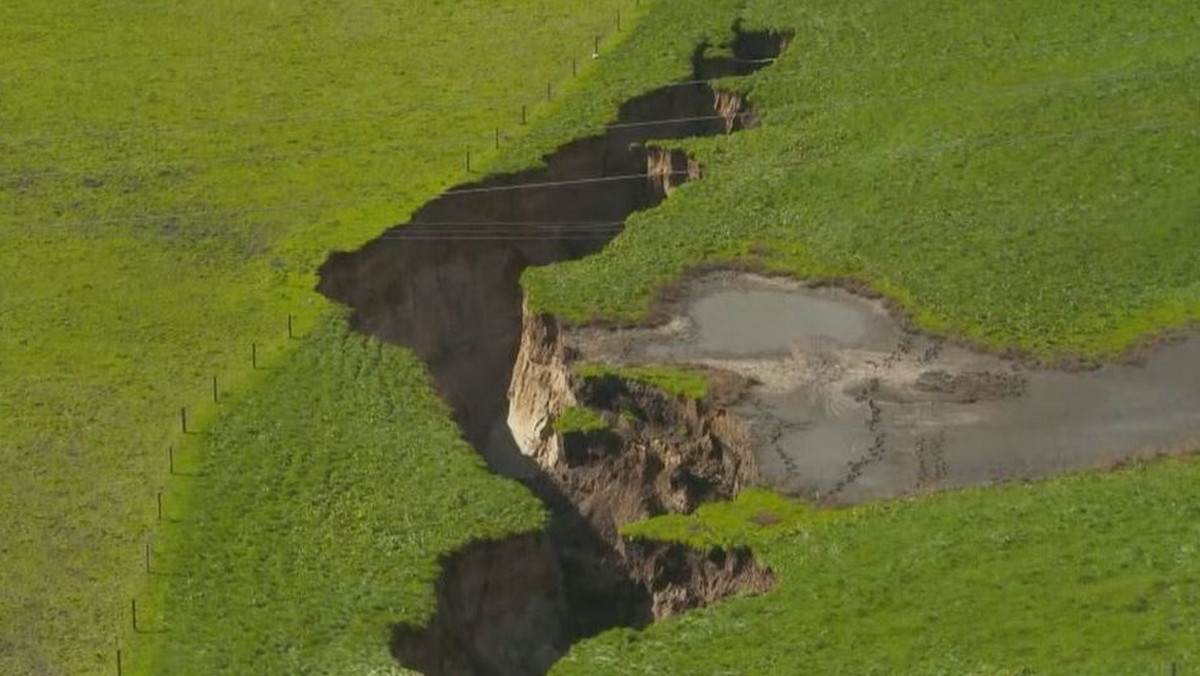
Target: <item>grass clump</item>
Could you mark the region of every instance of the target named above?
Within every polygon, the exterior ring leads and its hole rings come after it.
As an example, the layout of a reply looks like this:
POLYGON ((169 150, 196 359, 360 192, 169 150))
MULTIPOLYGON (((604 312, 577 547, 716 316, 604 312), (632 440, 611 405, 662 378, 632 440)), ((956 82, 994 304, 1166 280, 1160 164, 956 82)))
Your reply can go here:
POLYGON ((1200 559, 1200 501, 1196 500, 1200 460, 1165 461, 1108 474, 1074 475, 1032 485, 1017 484, 967 490, 834 512, 809 510, 758 492, 747 493, 731 504, 705 506, 692 516, 664 516, 624 529, 631 536, 669 539, 697 546, 738 544, 750 546, 777 574, 778 588, 760 597, 735 599, 655 625, 642 632, 612 631, 578 645, 552 672, 558 676, 577 674, 794 674, 798 673, 911 674, 1102 674, 1167 673, 1172 662, 1184 673, 1200 663, 1200 559))
POLYGON ((708 380, 702 373, 690 368, 666 365, 640 365, 634 366, 591 363, 577 366, 574 372, 585 378, 615 377, 624 380, 639 382, 673 395, 695 400, 704 399, 708 393, 708 380))
POLYGON ((621 529, 621 534, 628 538, 675 542, 701 549, 717 546, 724 547, 740 546, 761 541, 768 533, 776 534, 782 529, 793 531, 802 526, 810 526, 829 519, 832 513, 812 509, 767 490, 750 489, 742 492, 735 501, 727 503, 711 503, 703 505, 691 514, 670 514, 627 525, 621 529))
POLYGON ((554 430, 560 434, 588 434, 609 429, 609 425, 606 419, 598 412, 589 408, 578 406, 573 406, 568 408, 555 418, 553 425, 554 430))

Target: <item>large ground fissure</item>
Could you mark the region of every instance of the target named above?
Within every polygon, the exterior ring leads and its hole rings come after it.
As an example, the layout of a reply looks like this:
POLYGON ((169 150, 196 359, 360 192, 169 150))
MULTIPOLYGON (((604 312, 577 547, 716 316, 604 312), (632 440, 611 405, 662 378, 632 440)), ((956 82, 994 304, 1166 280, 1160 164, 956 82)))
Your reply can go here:
MULTIPOLYGON (((474 545, 446 560, 437 590, 438 612, 426 628, 397 627, 392 647, 401 663, 429 674, 542 674, 572 641, 613 626, 643 626, 658 616, 708 602, 745 584, 760 588, 770 583, 769 572, 758 570, 748 552, 717 552, 704 559, 677 549, 625 545, 615 527, 639 515, 690 508, 699 500, 729 497, 740 487, 741 477, 679 482, 671 500, 641 495, 654 487, 663 464, 653 449, 637 449, 644 462, 615 462, 611 454, 599 465, 554 472, 522 452, 509 427, 509 389, 523 334, 532 319, 523 315, 520 276, 524 268, 580 258, 599 251, 618 233, 629 214, 657 206, 677 184, 699 177, 699 169, 684 153, 653 148, 650 141, 730 134, 755 123, 744 98, 714 89, 703 80, 748 74, 770 64, 786 45, 785 34, 739 32, 730 45, 732 57, 710 58, 702 45, 693 57, 693 82, 667 86, 627 101, 604 134, 570 142, 545 158, 545 166, 456 187, 421 208, 408 223, 392 229, 357 252, 333 254, 320 270, 320 292, 351 307, 353 328, 412 350, 422 358, 466 437, 497 473, 526 482, 548 505, 553 519, 544 537, 474 545), (621 500, 596 499, 604 494, 628 494, 642 507, 621 511, 621 500)), ((731 450, 710 438, 701 445, 706 454, 720 456, 731 450)), ((697 429, 709 427, 705 415, 693 410, 690 418, 697 429)), ((707 466, 726 467, 729 461, 708 459, 707 466)), ((672 453, 689 453, 687 444, 675 444, 672 453)))

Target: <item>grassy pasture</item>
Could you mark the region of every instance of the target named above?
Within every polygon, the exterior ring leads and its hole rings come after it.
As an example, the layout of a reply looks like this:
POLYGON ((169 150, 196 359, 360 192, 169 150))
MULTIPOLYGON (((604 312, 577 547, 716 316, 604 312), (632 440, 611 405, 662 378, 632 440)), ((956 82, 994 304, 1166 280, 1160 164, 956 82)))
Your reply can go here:
POLYGON ((505 143, 517 149, 521 104, 530 105, 531 124, 545 115, 545 82, 561 93, 569 87, 573 57, 586 77, 593 36, 604 35, 610 47, 618 7, 632 24, 631 3, 527 0, 441 3, 181 2, 168 7, 135 2, 17 2, 0 6, 0 327, 0 610, 0 674, 111 674, 115 640, 129 629, 129 599, 145 588, 141 547, 155 531, 155 492, 167 487, 166 447, 180 444, 178 409, 187 404, 196 430, 212 421, 211 378, 216 374, 223 403, 260 386, 250 367, 251 343, 257 341, 262 365, 283 364, 297 343, 286 338, 287 314, 293 314, 298 335, 323 322, 328 305, 313 299, 314 271, 328 249, 356 247, 448 185, 466 178, 464 151, 473 147, 478 168, 491 161, 494 128, 504 129, 505 143))
MULTIPOLYGON (((771 269, 812 278, 857 277, 899 302, 923 328, 1000 348, 1012 346, 1044 358, 1112 356, 1147 335, 1200 317, 1197 253, 1200 249, 1200 8, 1181 0, 1042 3, 1034 0, 969 4, 932 0, 917 3, 751 0, 742 10, 749 26, 791 27, 797 33, 783 59, 740 85, 764 115, 763 127, 733 136, 685 143, 706 164, 708 180, 686 185, 660 209, 633 217, 630 227, 600 256, 527 272, 526 281, 534 307, 581 321, 599 317, 624 320, 644 318, 656 289, 697 263, 752 259, 771 269)), ((716 29, 688 3, 663 4, 647 20, 646 33, 701 34, 716 29)))
POLYGON ((434 611, 431 588, 440 571, 436 558, 473 540, 541 529, 544 515, 540 503, 517 484, 492 475, 449 418, 449 412, 426 381, 423 364, 411 353, 351 334, 341 317, 332 317, 319 326, 293 354, 213 425, 181 470, 176 493, 186 502, 155 535, 155 568, 169 572, 151 592, 143 626, 162 633, 137 637, 128 645, 134 674, 246 674, 378 675, 400 671, 387 649, 391 626, 400 621, 421 624, 434 611))
POLYGON ((643 632, 615 630, 579 645, 554 669, 553 674, 964 674, 997 676, 1048 674, 1167 674, 1173 661, 1183 674, 1200 664, 1200 507, 1195 487, 1200 480, 1200 461, 1164 461, 1113 473, 1069 476, 1038 484, 973 489, 841 511, 810 510, 770 494, 749 491, 733 503, 703 507, 693 516, 666 516, 629 527, 629 536, 679 541, 699 546, 750 545, 778 574, 778 588, 760 597, 740 597, 654 625, 643 632))
MULTIPOLYGON (((578 320, 644 318, 656 289, 698 263, 753 260, 768 268, 805 277, 862 279, 899 302, 923 328, 999 348, 1016 347, 1045 359, 1110 357, 1145 337, 1200 317, 1200 159, 1197 69, 1200 65, 1200 12, 1192 3, 848 3, 751 0, 742 9, 750 25, 795 28, 793 47, 775 67, 739 84, 764 115, 763 127, 734 136, 685 143, 706 165, 706 180, 686 185, 659 209, 635 216, 626 231, 598 257, 528 271, 525 281, 533 307, 578 320)), ((576 647, 553 673, 828 674, 951 674, 1166 673, 1174 661, 1185 671, 1200 662, 1200 564, 1193 546, 1200 526, 1195 487, 1200 465, 1191 460, 1166 462, 1110 474, 1070 476, 1040 484, 969 490, 841 512, 814 512, 757 492, 731 505, 704 507, 696 517, 665 517, 631 529, 629 534, 700 544, 749 544, 780 573, 780 587, 764 597, 738 599, 639 631, 613 631, 576 647)), ((641 24, 647 35, 715 31, 711 19, 680 3, 661 6, 641 24)))
MULTIPOLYGON (((766 0, 650 3, 620 49, 589 65, 591 35, 610 33, 619 2, 281 3, 178 2, 169 13, 137 2, 19 2, 0 7, 0 515, 0 673, 112 674, 113 637, 122 633, 137 673, 314 673, 386 673, 394 668, 378 650, 386 622, 423 616, 435 557, 468 537, 531 528, 541 517, 522 491, 486 477, 455 437, 411 356, 347 336, 309 289, 325 250, 357 246, 465 174, 464 150, 475 147, 477 167, 519 168, 563 140, 599 126, 625 96, 687 75, 687 55, 697 40, 722 36, 739 11, 753 24, 794 27, 798 35, 784 61, 744 85, 766 119, 761 130, 686 144, 706 163, 707 175, 634 223, 603 255, 527 275, 533 305, 574 318, 642 316, 655 288, 694 263, 751 257, 800 276, 859 276, 902 302, 923 326, 1045 356, 1113 354, 1143 334, 1200 316, 1196 51, 1200 11, 1189 3, 905 3, 766 0), (176 415, 188 403, 199 433, 185 441, 181 462, 204 475, 167 481, 164 448, 179 443, 176 415), (128 635, 128 597, 143 598, 145 623, 167 634, 128 635), (142 544, 150 537, 167 583, 142 572, 142 544), (154 493, 165 486, 172 524, 154 527, 154 493), (555 101, 532 108, 529 128, 518 127, 520 103, 541 101, 551 80, 555 101), (391 483, 422 487, 409 504, 390 500, 391 483), (222 409, 205 405, 213 373, 220 375, 222 409), (249 342, 259 341, 265 369, 250 371, 249 342), (503 155, 488 151, 496 126, 505 130, 503 155), (286 315, 296 319, 303 341, 284 338, 286 315), (589 70, 569 84, 571 57, 589 70)), ((1195 661, 1195 552, 1193 463, 880 506, 829 519, 777 504, 706 509, 697 531, 754 545, 780 571, 784 584, 771 596, 736 601, 636 635, 619 631, 578 649, 561 671, 594 674, 625 660, 648 671, 794 673, 777 649, 799 644, 812 663, 869 674, 882 655, 910 673, 1004 673, 1011 664, 1049 672, 1096 644, 1095 670, 1195 661), (1024 613, 972 652, 956 651, 979 607, 1024 613), (1098 617, 1072 640, 1060 617, 1021 606, 1015 590, 1051 594, 1043 608, 1098 617), (1060 570, 1086 571, 1068 585, 1047 583, 1060 570), (763 528, 754 517, 769 508, 784 518, 763 528), (934 627, 912 639, 914 622, 934 627)))

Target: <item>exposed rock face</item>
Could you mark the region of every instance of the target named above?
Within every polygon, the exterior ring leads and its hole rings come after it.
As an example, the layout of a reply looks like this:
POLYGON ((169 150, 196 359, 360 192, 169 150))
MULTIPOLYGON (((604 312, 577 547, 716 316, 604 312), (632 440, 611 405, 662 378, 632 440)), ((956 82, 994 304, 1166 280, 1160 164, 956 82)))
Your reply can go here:
POLYGON ((563 344, 559 339, 559 324, 553 317, 530 314, 527 308, 517 355, 508 392, 508 426, 517 445, 524 454, 532 458, 542 467, 554 467, 562 464, 563 456, 560 437, 553 432, 553 423, 556 417, 577 403, 572 387, 563 344))
POLYGON ((681 150, 670 150, 654 147, 650 147, 647 157, 649 175, 656 186, 664 195, 669 197, 684 180, 697 180, 703 177, 700 165, 681 150))
POLYGON ((589 448, 582 461, 570 435, 564 440, 568 467, 558 467, 555 473, 575 498, 577 506, 604 532, 621 525, 662 513, 687 513, 706 502, 732 499, 742 488, 754 482, 757 475, 745 423, 722 408, 670 395, 640 384, 610 377, 579 382, 577 392, 581 402, 603 411, 613 419, 615 442, 608 448, 589 448))
POLYGON ((570 507, 570 518, 559 518, 554 527, 577 633, 585 636, 614 621, 610 613, 617 609, 619 624, 638 627, 665 616, 718 599, 745 584, 750 591, 766 590, 773 579, 769 570, 757 566, 748 552, 697 552, 681 546, 652 547, 645 543, 627 543, 618 534, 619 527, 657 514, 690 512, 704 502, 730 499, 757 477, 746 424, 726 411, 746 382, 729 375, 708 401, 695 401, 613 376, 580 379, 571 372, 578 350, 571 345, 571 334, 553 317, 528 312, 523 321, 520 343, 508 392, 508 423, 519 452, 536 464, 540 475, 570 507), (610 428, 590 433, 556 433, 554 420, 572 406, 585 406, 602 413, 610 428))
POLYGON ((617 526, 666 512, 689 512, 704 502, 731 498, 758 477, 746 423, 722 406, 676 396, 613 376, 585 379, 571 376, 569 363, 574 353, 557 321, 553 317, 532 315, 526 317, 509 393, 509 425, 520 451, 537 462, 601 534, 615 539, 617 526), (554 420, 568 408, 581 404, 604 413, 612 428, 604 433, 559 435, 553 428, 554 420))
POLYGON ((733 92, 719 91, 716 96, 714 110, 724 121, 726 133, 731 133, 740 127, 756 127, 759 119, 746 107, 744 98, 739 94, 733 92))
POLYGON ((436 587, 438 611, 424 629, 401 625, 393 629, 392 650, 397 659, 407 667, 442 676, 473 676, 479 674, 499 676, 521 676, 545 672, 568 644, 567 611, 556 557, 544 533, 515 536, 499 542, 475 542, 443 561, 443 573, 436 587))

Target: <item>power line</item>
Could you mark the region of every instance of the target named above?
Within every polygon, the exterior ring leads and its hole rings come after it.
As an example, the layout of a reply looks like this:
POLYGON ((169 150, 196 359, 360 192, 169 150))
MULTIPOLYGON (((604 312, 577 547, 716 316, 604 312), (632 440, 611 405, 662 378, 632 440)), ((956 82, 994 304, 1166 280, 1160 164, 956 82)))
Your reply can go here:
POLYGON ((467 195, 517 190, 553 188, 631 180, 641 180, 670 175, 689 174, 686 170, 649 173, 637 173, 612 176, 554 181, 474 188, 454 189, 442 193, 442 197, 467 195))
POLYGON ((400 227, 407 231, 449 231, 482 232, 492 230, 525 232, 529 231, 569 229, 576 230, 599 229, 621 226, 625 220, 591 221, 559 221, 555 220, 533 221, 502 221, 463 222, 443 221, 408 221, 400 227))
POLYGON ((724 120, 731 120, 755 115, 756 113, 752 111, 744 111, 728 115, 711 115, 682 117, 640 122, 620 123, 615 123, 606 125, 605 130, 635 128, 694 122, 724 120))
MULTIPOLYGON (((989 146, 994 147, 1030 142, 1042 142, 1126 132, 1147 132, 1196 126, 1190 123, 1127 126, 1126 125, 1057 134, 1012 137, 1002 140, 989 139, 972 144, 960 140, 887 151, 874 150, 850 155, 835 155, 814 161, 805 160, 758 164, 758 168, 801 166, 884 157, 889 156, 895 157, 918 154, 922 149, 939 151, 989 146)), ((287 212, 334 206, 354 206, 377 203, 387 198, 381 198, 372 200, 313 203, 267 208, 250 208, 220 212, 209 210, 200 210, 96 221, 79 221, 48 225, 81 226, 153 221, 190 216, 214 215, 233 216, 264 212, 287 212)), ((453 194, 467 194, 575 185, 650 178, 668 174, 663 172, 659 174, 632 174, 610 177, 599 177, 564 181, 489 187, 445 192, 443 196, 453 194)), ((671 175, 687 174, 687 171, 671 171, 671 175)))
MULTIPOLYGON (((346 154, 358 150, 412 150, 413 143, 406 141, 402 143, 392 142, 373 144, 339 146, 335 148, 268 155, 242 155, 190 160, 174 160, 163 162, 150 162, 120 165, 120 169, 159 169, 204 166, 208 165, 264 162, 307 157, 346 154)), ((692 116, 605 125, 604 130, 614 130, 661 126, 694 122, 743 119, 756 114, 752 110, 728 115, 692 116)), ((99 172, 83 169, 47 169, 35 171, 11 170, 0 174, 25 178, 48 176, 96 176, 99 172)), ((425 136, 421 140, 440 149, 449 141, 495 139, 494 134, 475 134, 453 138, 425 136)), ((548 132, 568 131, 576 127, 564 126, 542 130, 548 132)), ((540 134, 531 134, 525 138, 537 139, 540 134)), ((548 137, 551 133, 541 134, 548 137)))
POLYGON ((370 241, 405 241, 428 242, 479 241, 506 241, 519 242, 581 240, 604 240, 611 239, 621 232, 621 228, 603 232, 581 233, 535 234, 526 235, 514 234, 482 234, 478 235, 468 234, 394 236, 382 236, 370 241))
MULTIPOLYGON (((1126 81, 1145 82, 1145 72, 1110 71, 1105 73, 1069 78, 1033 80, 1026 82, 960 91, 952 96, 907 95, 903 96, 872 96, 841 99, 830 105, 815 106, 807 103, 741 112, 730 115, 691 116, 605 125, 604 130, 640 128, 692 122, 742 119, 795 110, 811 111, 838 110, 882 103, 956 100, 969 97, 995 96, 1036 89, 1093 82, 1109 84, 1126 81)), ((187 160, 158 163, 125 164, 121 168, 150 168, 161 169, 180 166, 202 167, 209 164, 253 163, 286 159, 344 154, 357 149, 411 149, 411 144, 397 143, 340 146, 328 149, 260 156, 234 156, 201 160, 187 160)), ((21 178, 51 175, 93 176, 98 172, 81 169, 77 170, 49 169, 38 172, 9 171, 9 175, 21 178)), ((575 126, 564 125, 557 127, 544 127, 524 138, 535 141, 579 128, 575 126)), ((1196 63, 1169 68, 1160 68, 1149 71, 1155 74, 1190 72, 1197 70, 1196 63)), ((473 134, 456 137, 456 141, 493 139, 494 135, 473 134)), ((428 137, 422 140, 439 145, 452 139, 428 137)))
MULTIPOLYGON (((319 208, 341 206, 358 206, 385 201, 392 198, 382 196, 378 199, 364 200, 351 200, 315 203, 294 204, 287 206, 236 209, 224 211, 206 209, 178 212, 168 212, 123 218, 72 221, 44 224, 44 227, 65 227, 118 224, 165 220, 183 217, 212 215, 235 216, 264 212, 288 212, 319 208)), ((568 180, 451 190, 441 193, 442 197, 450 195, 467 195, 471 194, 537 188, 548 188, 620 181, 638 179, 649 179, 661 176, 689 173, 686 171, 629 174, 606 177, 596 177, 568 180)))
POLYGON ((416 239, 458 237, 491 237, 544 238, 549 236, 583 234, 594 235, 618 232, 625 226, 624 221, 616 221, 601 225, 560 225, 550 222, 537 226, 508 226, 481 228, 441 227, 441 224, 417 223, 409 223, 396 227, 375 239, 416 239))
MULTIPOLYGON (((759 169, 796 167, 809 168, 840 162, 851 162, 865 159, 894 158, 918 155, 922 153, 1020 145, 1028 143, 1041 143, 1125 133, 1147 133, 1177 129, 1190 129, 1196 134, 1200 129, 1195 122, 1180 122, 1127 125, 1119 125, 1053 134, 1011 136, 1000 139, 988 138, 973 142, 965 138, 938 143, 917 145, 894 150, 873 150, 850 154, 839 154, 820 158, 757 163, 750 166, 759 169)), ((192 215, 240 215, 263 212, 291 212, 331 206, 357 206, 377 203, 389 199, 381 197, 370 200, 296 204, 278 207, 252 208, 223 212, 207 210, 158 214, 100 221, 84 220, 66 223, 49 223, 44 226, 83 226, 99 224, 153 221, 192 215)), ((644 173, 505 186, 494 186, 444 192, 442 196, 529 189, 536 187, 553 187, 652 178, 658 176, 686 174, 688 171, 670 171, 656 174, 644 173)))
POLYGON ((458 227, 489 226, 507 227, 524 226, 602 226, 622 223, 622 221, 572 221, 566 220, 544 221, 520 221, 498 220, 488 220, 484 221, 410 221, 408 227, 445 226, 458 227))

